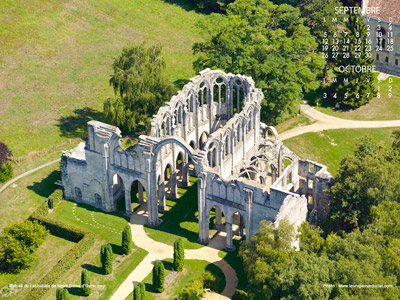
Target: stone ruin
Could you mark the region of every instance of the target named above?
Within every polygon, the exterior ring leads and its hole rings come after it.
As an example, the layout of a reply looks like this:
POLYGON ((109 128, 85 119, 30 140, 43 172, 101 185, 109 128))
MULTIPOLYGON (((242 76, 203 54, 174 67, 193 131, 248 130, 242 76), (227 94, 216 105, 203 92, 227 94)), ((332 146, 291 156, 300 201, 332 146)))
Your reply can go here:
POLYGON ((227 74, 218 70, 205 69, 193 78, 152 117, 150 136, 142 135, 134 146, 126 149, 121 144, 121 132, 117 127, 96 121, 88 121, 88 140, 69 151, 63 151, 61 163, 62 180, 66 199, 82 202, 109 211, 117 210, 118 201, 125 201, 126 214, 131 214, 131 189, 138 190, 139 202, 147 204, 148 224, 154 226, 160 223, 158 211, 167 209, 165 197, 178 198, 177 187, 190 185, 189 176, 196 176, 198 180, 198 207, 199 241, 206 244, 209 240, 209 219, 211 210, 215 208, 215 228, 226 228, 226 248, 233 249, 233 234, 249 237, 257 232, 261 219, 276 222, 285 217, 297 227, 308 218, 312 223, 321 224, 327 219, 329 196, 326 190, 330 185, 332 178, 326 166, 307 160, 303 160, 283 145, 275 129, 260 122, 260 104, 263 97, 262 91, 256 87, 252 78, 241 75, 227 74), (223 225, 222 213, 226 221, 223 225))

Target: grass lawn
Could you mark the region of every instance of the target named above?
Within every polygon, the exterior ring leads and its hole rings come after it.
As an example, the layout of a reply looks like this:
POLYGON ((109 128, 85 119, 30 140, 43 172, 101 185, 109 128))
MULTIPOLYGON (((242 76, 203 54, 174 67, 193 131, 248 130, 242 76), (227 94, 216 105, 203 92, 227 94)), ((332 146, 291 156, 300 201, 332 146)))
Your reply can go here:
POLYGON ((238 255, 241 242, 246 240, 243 237, 241 240, 235 239, 233 241, 234 247, 235 245, 235 250, 233 251, 222 250, 218 252, 219 257, 220 257, 226 260, 236 272, 236 274, 238 278, 238 282, 237 289, 242 289, 246 286, 247 282, 246 275, 244 271, 243 265, 241 260, 238 255))
MULTIPOLYGON (((221 280, 220 293, 224 289, 226 282, 225 277, 221 269, 214 265, 206 261, 200 260, 185 260, 184 270, 178 275, 168 287, 166 287, 164 293, 157 293, 153 290, 152 281, 152 271, 144 280, 146 291, 146 300, 167 299, 175 299, 180 292, 194 280, 198 278, 203 272, 208 271, 222 279, 221 280)), ((167 259, 163 261, 166 271, 166 277, 172 270, 172 259, 167 259)), ((133 299, 132 293, 124 300, 129 300, 133 299)))
POLYGON ((84 0, 80 1, 50 0, 25 1, 20 0, 0 0, 0 61, 2 66, 0 73, 0 139, 10 147, 16 157, 21 157, 31 152, 50 148, 72 138, 84 136, 86 129, 86 121, 93 119, 102 119, 101 113, 104 100, 114 95, 108 83, 113 59, 119 55, 123 47, 129 44, 144 41, 149 45, 159 42, 163 45, 163 53, 167 66, 166 74, 171 82, 176 82, 179 86, 182 81, 196 75, 192 69, 192 62, 195 58, 192 52, 193 43, 201 40, 200 29, 195 26, 198 21, 206 19, 207 15, 198 13, 188 4, 172 4, 162 0, 84 0))
POLYGON ((348 129, 326 130, 319 133, 306 133, 296 137, 294 137, 285 141, 285 145, 288 147, 303 159, 309 159, 324 164, 328 166, 328 170, 333 176, 339 168, 341 160, 348 155, 353 154, 357 143, 360 142, 362 137, 370 137, 381 145, 390 145, 392 142, 391 136, 392 132, 395 128, 379 128, 377 129, 348 129))
POLYGON ((15 187, 10 186, 0 193, 0 231, 5 225, 24 220, 55 190, 56 186, 54 182, 60 178, 59 164, 56 163, 52 165, 42 169, 17 181, 15 187))
MULTIPOLYGON (((60 278, 60 284, 80 285, 80 275, 83 267, 88 270, 91 278, 91 284, 100 286, 92 289, 93 295, 91 295, 92 299, 108 299, 125 279, 128 274, 136 267, 147 254, 147 251, 137 247, 133 247, 133 252, 130 256, 123 257, 121 251, 122 230, 128 222, 125 218, 116 213, 105 213, 98 209, 82 204, 73 205, 76 203, 69 201, 62 201, 50 216, 55 219, 62 220, 66 223, 94 233, 96 238, 94 246, 81 258, 77 262, 76 267, 73 267, 60 278), (111 243, 115 257, 114 264, 114 273, 106 276, 101 274, 100 249, 104 243, 111 243)), ((81 291, 77 288, 70 288, 69 290, 72 295, 72 299, 76 299, 81 298, 81 291)), ((46 295, 46 299, 54 299, 55 294, 55 290, 50 290, 46 295)))
POLYGON ((155 240, 172 246, 174 242, 180 236, 183 240, 183 245, 185 249, 194 249, 202 247, 204 245, 197 243, 198 235, 198 211, 197 188, 197 178, 191 176, 190 179, 191 187, 178 187, 178 193, 181 198, 175 199, 167 199, 168 212, 158 214, 164 221, 158 226, 152 228, 145 226, 145 230, 149 237, 155 240))
POLYGON ((380 91, 381 97, 379 98, 375 97, 368 103, 357 109, 345 111, 337 110, 330 106, 318 106, 315 108, 326 114, 346 119, 363 120, 395 120, 400 118, 400 78, 390 77, 394 81, 389 84, 389 78, 379 83, 377 81, 377 86, 380 86, 380 91), (390 85, 392 87, 392 91, 388 90, 390 85), (391 93, 392 97, 389 97, 389 93, 391 93))
MULTIPOLYGON (((24 270, 18 274, 10 274, 0 273, 0 289, 6 285, 11 283, 16 284, 38 284, 40 280, 69 250, 75 246, 75 243, 69 241, 49 234, 41 246, 37 250, 35 254, 36 257, 30 269, 24 270)), ((17 295, 12 296, 12 299, 22 299, 27 296, 30 290, 29 288, 22 288, 17 295)))
POLYGON ((291 129, 298 126, 304 126, 312 124, 315 122, 309 118, 304 114, 300 114, 302 115, 297 115, 292 118, 289 119, 282 122, 275 126, 274 126, 278 133, 282 133, 283 132, 291 129))

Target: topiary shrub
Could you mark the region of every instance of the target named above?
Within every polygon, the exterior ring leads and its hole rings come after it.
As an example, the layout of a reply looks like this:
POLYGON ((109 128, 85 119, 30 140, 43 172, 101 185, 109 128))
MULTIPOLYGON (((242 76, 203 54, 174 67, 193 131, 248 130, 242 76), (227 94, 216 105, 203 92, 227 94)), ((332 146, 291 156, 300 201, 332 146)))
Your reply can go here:
POLYGON ((174 252, 173 269, 176 271, 181 271, 183 270, 184 262, 184 253, 183 242, 181 238, 178 238, 174 243, 174 252))
POLYGON ((89 274, 87 270, 82 270, 81 277, 81 285, 82 291, 84 296, 89 296, 91 293, 90 281, 89 274))
POLYGON ((101 251, 100 256, 101 254, 101 259, 103 274, 111 274, 113 270, 113 257, 112 248, 110 244, 106 244, 101 247, 101 251))
POLYGON ((145 285, 142 281, 141 283, 140 281, 139 286, 141 296, 141 300, 145 300, 146 299, 145 290, 145 285))
POLYGON ((134 286, 133 296, 133 300, 142 300, 141 295, 140 288, 137 284, 136 286, 134 286))
POLYGON ((122 253, 126 255, 130 253, 132 249, 132 235, 131 228, 129 224, 127 224, 124 229, 122 233, 122 253))
POLYGON ((163 263, 160 261, 156 261, 154 262, 153 273, 153 287, 156 292, 160 293, 164 291, 165 271, 165 269, 163 263))
POLYGON ((65 288, 58 288, 56 291, 56 299, 59 300, 68 300, 69 298, 69 293, 67 289, 65 288))

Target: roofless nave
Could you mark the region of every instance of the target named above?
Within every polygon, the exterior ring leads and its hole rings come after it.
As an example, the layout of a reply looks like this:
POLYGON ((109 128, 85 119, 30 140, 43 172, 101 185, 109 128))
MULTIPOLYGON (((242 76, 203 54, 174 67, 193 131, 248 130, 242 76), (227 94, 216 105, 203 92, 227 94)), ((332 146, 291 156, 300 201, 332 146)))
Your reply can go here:
POLYGON ((263 97, 262 91, 256 87, 252 78, 240 75, 229 74, 216 70, 205 69, 187 84, 153 116, 150 136, 141 135, 138 143, 127 150, 120 143, 121 134, 117 127, 96 121, 88 121, 88 141, 69 151, 63 151, 61 169, 66 198, 96 206, 106 211, 116 210, 118 199, 125 197, 126 212, 131 214, 131 189, 133 185, 138 185, 140 201, 144 201, 143 191, 146 190, 149 225, 156 225, 160 222, 158 211, 166 208, 166 197, 178 198, 177 186, 188 186, 190 174, 198 178, 199 241, 206 244, 209 239, 209 217, 211 209, 215 206, 216 226, 220 225, 224 214, 227 235, 226 248, 232 249, 232 224, 238 225, 240 235, 245 231, 247 239, 258 230, 260 221, 266 219, 275 222, 286 217, 297 226, 306 220, 308 210, 312 219, 320 223, 326 219, 329 199, 324 190, 330 185, 331 177, 325 166, 301 159, 282 144, 275 129, 260 122, 260 104, 263 97), (284 161, 291 162, 286 168, 284 161))

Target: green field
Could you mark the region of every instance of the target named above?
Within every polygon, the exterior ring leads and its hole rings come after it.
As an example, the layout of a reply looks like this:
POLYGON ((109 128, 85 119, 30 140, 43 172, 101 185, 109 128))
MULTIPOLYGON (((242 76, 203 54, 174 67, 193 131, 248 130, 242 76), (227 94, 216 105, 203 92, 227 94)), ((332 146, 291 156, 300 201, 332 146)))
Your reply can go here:
POLYGON ((285 145, 288 147, 303 159, 309 159, 328 166, 328 170, 332 175, 336 174, 342 159, 348 155, 353 154, 356 148, 356 144, 360 142, 362 137, 368 137, 382 145, 390 145, 392 142, 391 135, 394 128, 380 128, 376 129, 347 129, 327 130, 317 133, 312 132, 303 134, 285 141, 285 145))
POLYGON ((178 193, 180 198, 176 199, 167 199, 168 211, 159 214, 163 221, 159 226, 153 227, 145 226, 145 230, 149 237, 155 240, 169 245, 173 245, 175 240, 180 237, 183 239, 183 245, 185 249, 194 249, 202 247, 204 246, 198 243, 197 244, 198 234, 198 219, 197 182, 197 178, 191 176, 190 179, 191 187, 178 187, 178 193))
POLYGON ((377 88, 379 87, 380 98, 376 97, 374 98, 368 103, 355 110, 342 111, 328 106, 317 106, 316 108, 320 111, 329 115, 345 119, 364 120, 396 120, 400 118, 400 78, 390 77, 394 81, 389 84, 389 78, 376 84, 377 88), (392 97, 389 97, 389 93, 391 93, 392 97), (392 87, 390 91, 390 86, 392 87))
MULTIPOLYGON (((0 273, 0 289, 5 286, 11 283, 16 284, 38 284, 40 279, 55 265, 57 264, 58 260, 62 258, 67 252, 75 246, 75 243, 69 241, 49 234, 41 246, 37 250, 35 254, 36 257, 29 269, 21 271, 19 274, 12 274, 0 273)), ((21 288, 17 295, 13 295, 11 299, 22 299, 27 296, 30 290, 29 288, 21 288)))
MULTIPOLYGON (((225 277, 222 271, 216 266, 206 261, 200 260, 185 260, 184 270, 181 272, 165 290, 163 293, 159 294, 154 291, 152 285, 152 272, 142 281, 145 283, 146 291, 146 300, 167 299, 176 299, 176 296, 192 281, 198 278, 204 271, 208 271, 222 279, 221 280, 220 293, 224 289, 226 282, 225 277)), ((167 259, 163 261, 166 271, 166 277, 172 270, 172 259, 167 259)), ((132 293, 124 300, 129 300, 133 299, 132 293)))
POLYGON ((191 48, 194 42, 201 40, 200 31, 195 24, 208 16, 196 12, 189 6, 171 4, 161 0, 137 0, 133 1, 113 0, 85 0, 79 1, 51 0, 24 1, 20 0, 0 0, 0 62, 2 66, 0 70, 0 141, 7 143, 17 158, 34 151, 47 149, 64 141, 84 134, 87 121, 91 119, 102 119, 102 104, 107 97, 113 96, 113 92, 108 84, 113 58, 117 57, 125 45, 145 41, 149 45, 158 42, 162 44, 167 66, 166 74, 172 82, 180 82, 193 76, 192 63, 194 59, 191 48))

